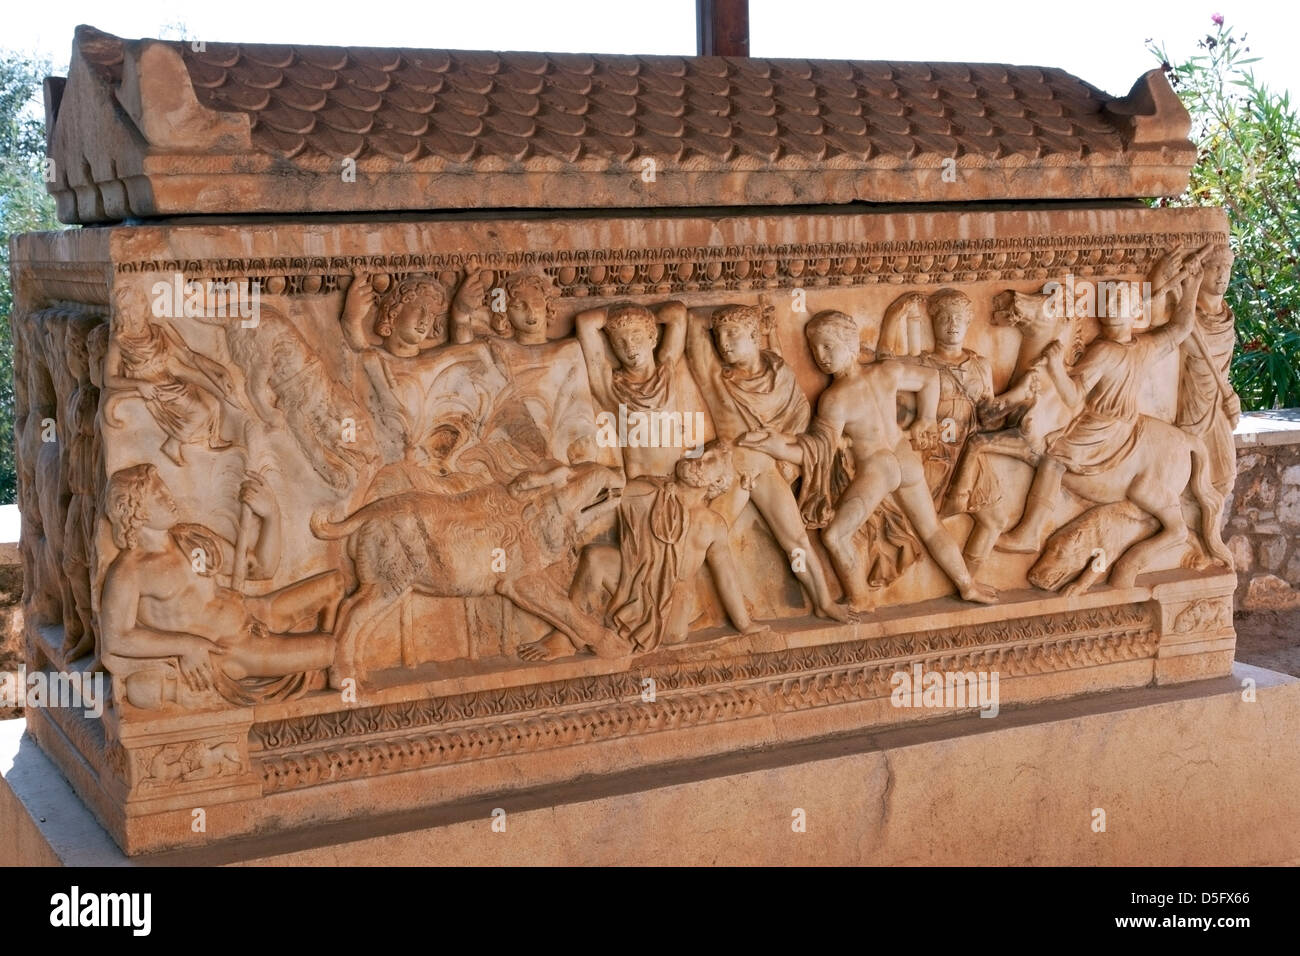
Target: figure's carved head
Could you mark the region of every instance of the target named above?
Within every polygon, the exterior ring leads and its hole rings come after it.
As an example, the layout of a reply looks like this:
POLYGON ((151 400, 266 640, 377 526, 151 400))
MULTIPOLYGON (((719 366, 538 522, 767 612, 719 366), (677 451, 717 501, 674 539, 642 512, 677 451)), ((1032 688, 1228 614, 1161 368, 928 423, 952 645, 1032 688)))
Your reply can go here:
POLYGON ((1064 287, 1059 284, 1055 293, 1025 293, 1014 290, 1005 290, 994 297, 991 324, 995 326, 1023 329, 1028 326, 1039 326, 1054 321, 1067 314, 1063 305, 1064 287))
POLYGON ((1106 293, 1104 297, 1102 291, 1097 292, 1096 309, 1100 332, 1103 337, 1112 341, 1127 342, 1132 338, 1133 329, 1138 320, 1143 317, 1143 298, 1137 294, 1130 295, 1128 283, 1116 283, 1120 288, 1114 293, 1106 293))
POLYGON ((103 388, 104 365, 108 348, 109 330, 109 323, 101 321, 94 328, 87 337, 88 371, 91 382, 98 388, 103 388))
POLYGON ((438 342, 445 338, 448 297, 445 289, 437 280, 428 276, 412 275, 392 284, 381 298, 374 329, 376 334, 383 338, 391 351, 394 346, 407 348, 418 345, 430 338, 438 342))
POLYGON ((706 498, 711 500, 731 489, 736 477, 732 445, 725 441, 716 439, 707 443, 700 455, 694 458, 683 458, 676 464, 675 473, 677 479, 688 486, 706 489, 706 498))
POLYGON ((1217 297, 1223 295, 1227 290, 1230 280, 1234 257, 1230 247, 1226 245, 1215 246, 1207 255, 1203 263, 1203 271, 1200 289, 1202 293, 1217 297))
POLYGON ((122 283, 114 287, 113 294, 112 321, 115 329, 129 335, 139 335, 146 331, 151 323, 152 304, 143 287, 129 283, 122 283))
POLYGON ((974 314, 973 303, 966 294, 956 289, 941 289, 928 298, 928 312, 932 322, 936 343, 953 348, 962 348, 974 314))
POLYGON ((815 362, 821 371, 832 375, 845 370, 857 360, 860 350, 860 334, 857 323, 851 316, 839 311, 829 310, 816 314, 806 325, 805 334, 815 362))
POLYGON ((658 338, 658 327, 654 314, 645 307, 630 303, 619 303, 609 308, 605 328, 612 349, 619 362, 626 368, 638 369, 652 363, 658 338))
POLYGON ((760 307, 743 305, 725 305, 713 310, 711 322, 718 352, 727 365, 748 364, 756 360, 761 350, 763 326, 763 316, 760 307))
POLYGON ((554 313, 555 290, 550 278, 540 271, 525 271, 508 276, 503 284, 506 300, 505 323, 502 323, 498 313, 493 312, 493 325, 495 330, 502 334, 513 334, 519 341, 534 344, 545 341, 548 324, 554 313))
POLYGON ((111 525, 114 542, 119 549, 128 550, 136 546, 140 529, 144 527, 166 531, 178 522, 179 514, 176 504, 154 465, 145 463, 116 471, 109 479, 106 490, 106 512, 111 525))
POLYGON ((90 327, 85 320, 71 319, 68 323, 68 327, 64 345, 64 359, 69 372, 74 379, 79 382, 87 380, 89 371, 89 359, 87 337, 90 327))

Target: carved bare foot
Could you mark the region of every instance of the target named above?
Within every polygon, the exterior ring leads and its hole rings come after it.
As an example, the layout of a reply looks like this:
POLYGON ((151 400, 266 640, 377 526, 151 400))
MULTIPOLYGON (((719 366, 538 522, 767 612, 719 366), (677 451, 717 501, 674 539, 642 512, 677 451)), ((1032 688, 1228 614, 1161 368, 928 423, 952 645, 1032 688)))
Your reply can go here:
POLYGON ((974 581, 960 589, 961 597, 967 601, 982 604, 995 604, 998 599, 997 590, 974 581))
POLYGON ((365 680, 365 674, 354 665, 348 664, 335 664, 328 669, 328 684, 331 690, 358 689, 365 680), (344 681, 352 680, 352 684, 345 687, 344 681))
MULTIPOLYGON (((842 623, 857 623, 857 616, 853 609, 834 601, 822 605, 814 604, 813 612, 816 617, 833 620, 842 623)), ((874 601, 870 601, 871 606, 867 610, 874 610, 874 601)))
POLYGON ((754 636, 770 633, 772 628, 769 625, 760 623, 756 621, 751 623, 749 627, 740 631, 741 635, 754 636))
POLYGON ((522 644, 517 648, 517 654, 522 660, 536 662, 555 660, 562 657, 574 655, 574 651, 571 643, 565 635, 557 631, 553 631, 545 637, 536 641, 522 644))

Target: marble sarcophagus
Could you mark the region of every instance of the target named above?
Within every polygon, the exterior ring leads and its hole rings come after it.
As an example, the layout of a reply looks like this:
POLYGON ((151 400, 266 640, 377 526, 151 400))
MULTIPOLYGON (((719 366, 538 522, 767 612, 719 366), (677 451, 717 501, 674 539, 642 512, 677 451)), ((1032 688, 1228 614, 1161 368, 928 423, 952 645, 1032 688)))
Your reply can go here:
POLYGON ((126 41, 81 27, 68 77, 46 84, 53 191, 69 231, 14 238, 17 424, 29 671, 109 674, 112 691, 101 719, 71 709, 32 708, 29 727, 127 853, 148 852, 408 810, 776 744, 1105 690, 1225 675, 1233 662, 1232 564, 1217 530, 1233 477, 1232 317, 1222 302, 1231 263, 1221 211, 1140 203, 1182 192, 1194 157, 1187 115, 1157 70, 1118 100, 1059 70, 991 65, 565 55, 126 41))

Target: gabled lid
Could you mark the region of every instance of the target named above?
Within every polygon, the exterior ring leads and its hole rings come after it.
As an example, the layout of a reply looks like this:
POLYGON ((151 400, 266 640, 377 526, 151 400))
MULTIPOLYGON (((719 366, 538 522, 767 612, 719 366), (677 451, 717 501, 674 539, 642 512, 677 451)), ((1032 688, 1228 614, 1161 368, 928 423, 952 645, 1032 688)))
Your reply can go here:
POLYGON ((481 52, 124 40, 83 25, 76 30, 69 78, 45 84, 59 218, 72 224, 179 215, 534 208, 617 208, 991 200, 1075 200, 1177 195, 1183 191, 1195 155, 1188 116, 1159 69, 1140 77, 1129 96, 1116 100, 1060 69, 977 64, 481 52))

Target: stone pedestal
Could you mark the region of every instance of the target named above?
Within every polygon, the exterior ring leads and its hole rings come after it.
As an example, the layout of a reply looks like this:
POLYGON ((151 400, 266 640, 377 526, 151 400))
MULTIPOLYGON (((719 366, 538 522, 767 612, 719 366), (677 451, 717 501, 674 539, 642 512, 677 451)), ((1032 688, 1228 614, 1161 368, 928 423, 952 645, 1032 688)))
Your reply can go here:
MULTIPOLYGON (((1006 710, 994 719, 973 717, 787 745, 505 796, 458 802, 437 810, 322 826, 307 834, 283 834, 143 859, 185 864, 434 865, 658 864, 779 865, 786 864, 945 865, 1249 865, 1300 864, 1300 680, 1238 664, 1231 676, 1172 687, 1144 688, 1006 710)), ((127 862, 39 749, 11 721, 1 732, 0 863, 110 864, 127 862)))

